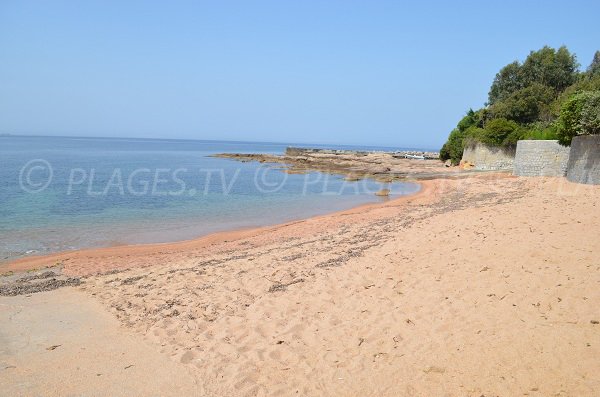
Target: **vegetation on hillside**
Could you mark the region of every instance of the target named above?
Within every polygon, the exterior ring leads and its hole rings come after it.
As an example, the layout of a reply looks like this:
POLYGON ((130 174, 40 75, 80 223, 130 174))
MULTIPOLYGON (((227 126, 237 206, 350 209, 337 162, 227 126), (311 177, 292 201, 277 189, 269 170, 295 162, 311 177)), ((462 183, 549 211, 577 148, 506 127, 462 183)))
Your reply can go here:
POLYGON ((440 150, 440 158, 456 164, 460 161, 465 146, 477 142, 482 142, 493 146, 514 147, 517 141, 523 139, 558 139, 563 145, 569 145, 574 136, 584 134, 600 134, 600 51, 596 52, 592 62, 584 72, 580 72, 576 56, 563 46, 558 49, 547 47, 531 52, 523 63, 516 61, 505 66, 496 74, 488 95, 488 103, 479 110, 469 110, 450 133, 447 141, 440 150))

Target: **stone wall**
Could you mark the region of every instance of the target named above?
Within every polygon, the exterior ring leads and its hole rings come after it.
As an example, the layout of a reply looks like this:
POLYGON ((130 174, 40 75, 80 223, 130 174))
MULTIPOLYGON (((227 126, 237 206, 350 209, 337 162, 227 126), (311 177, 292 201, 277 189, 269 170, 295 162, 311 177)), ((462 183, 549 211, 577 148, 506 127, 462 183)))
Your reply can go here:
POLYGON ((578 136, 572 139, 570 154, 566 174, 568 180, 572 182, 597 185, 600 184, 600 135, 592 135, 588 136, 578 136))
POLYGON ((512 170, 513 168, 515 153, 514 149, 510 149, 490 146, 480 143, 475 143, 465 147, 463 154, 462 161, 472 164, 476 170, 512 170))
POLYGON ((513 172, 513 175, 522 176, 565 176, 569 157, 569 147, 562 146, 555 140, 522 140, 517 143, 513 172))

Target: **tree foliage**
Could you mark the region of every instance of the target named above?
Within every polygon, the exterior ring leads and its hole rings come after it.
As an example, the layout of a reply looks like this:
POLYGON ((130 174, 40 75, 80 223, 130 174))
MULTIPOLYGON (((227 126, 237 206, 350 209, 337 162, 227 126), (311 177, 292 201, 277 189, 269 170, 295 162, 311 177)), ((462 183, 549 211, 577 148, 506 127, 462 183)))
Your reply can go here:
POLYGON ((522 87, 521 68, 520 62, 516 61, 509 64, 502 68, 496 75, 489 92, 488 99, 490 105, 504 99, 522 87))
POLYGON ((445 143, 440 151, 440 159, 444 161, 449 160, 455 165, 459 163, 462 157, 464 147, 463 146, 463 141, 465 137, 465 133, 456 128, 457 129, 452 130, 446 143, 445 143))
POLYGON ((480 113, 476 112, 471 109, 470 108, 466 115, 461 119, 457 125, 458 130, 464 132, 471 127, 475 126, 479 126, 482 122, 480 113))
POLYGON ((465 141, 465 139, 474 135, 474 131, 482 124, 482 116, 480 111, 476 112, 471 109, 469 109, 465 116, 459 121, 456 128, 451 132, 447 142, 445 143, 440 151, 440 158, 443 160, 450 160, 455 165, 459 163, 462 157, 465 141))
POLYGON ((595 134, 600 134, 600 91, 582 91, 572 96, 563 104, 558 121, 558 136, 561 143, 567 145, 571 142, 572 138, 578 135, 595 134))
POLYGON ((596 51, 594 55, 593 59, 591 63, 588 67, 587 69, 587 73, 591 76, 600 75, 600 51, 596 51))
POLYGON ((546 46, 539 50, 531 52, 525 61, 522 66, 523 81, 524 87, 537 83, 553 88, 557 92, 562 91, 575 82, 578 74, 578 63, 575 55, 570 53, 566 47, 562 46, 557 50, 546 46))
POLYGON ((507 138, 516 131, 518 130, 519 126, 516 122, 502 118, 498 118, 492 120, 486 124, 481 135, 476 138, 485 143, 495 146, 506 146, 505 143, 508 143, 507 138))
POLYGON ((536 51, 531 51, 523 62, 515 61, 505 66, 496 74, 489 91, 488 102, 484 108, 475 111, 469 110, 451 133, 440 154, 443 159, 451 159, 454 164, 459 162, 466 144, 477 141, 496 146, 514 146, 519 139, 557 139, 564 144, 569 144, 573 136, 581 134, 600 134, 600 61, 600 50, 595 53, 593 61, 584 73, 580 73, 576 56, 563 46, 557 49, 546 46, 536 51))
POLYGON ((570 53, 566 47, 561 47, 557 50, 547 46, 539 50, 531 52, 522 65, 517 61, 511 63, 502 68, 495 78, 490 89, 488 97, 488 103, 492 105, 507 98, 517 91, 537 83, 550 88, 557 92, 562 91, 577 80, 578 72, 578 63, 575 55, 570 53))
POLYGON ((524 124, 531 123, 537 120, 547 120, 551 118, 550 105, 555 97, 554 91, 550 88, 539 83, 534 83, 529 86, 516 91, 502 101, 497 102, 490 107, 490 113, 493 118, 503 118, 514 121, 520 124, 524 124))

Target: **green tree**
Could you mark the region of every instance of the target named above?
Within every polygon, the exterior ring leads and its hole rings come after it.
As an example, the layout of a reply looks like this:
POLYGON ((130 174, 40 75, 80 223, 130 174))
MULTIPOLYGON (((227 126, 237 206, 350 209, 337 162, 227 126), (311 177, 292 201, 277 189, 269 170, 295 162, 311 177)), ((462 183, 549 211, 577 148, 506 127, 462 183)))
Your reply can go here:
POLYGON ((469 127, 476 126, 480 125, 481 121, 480 113, 476 112, 471 109, 469 109, 469 110, 465 116, 461 119, 457 125, 457 128, 462 132, 466 131, 469 127))
POLYGON ((462 158, 463 150, 463 140, 465 136, 465 133, 456 128, 450 132, 450 134, 446 143, 445 143, 440 151, 440 159, 444 161, 447 160, 451 160, 452 164, 457 165, 462 158))
POLYGON ((578 76, 578 63, 575 55, 570 53, 564 45, 557 50, 546 46, 537 51, 532 51, 526 59, 521 68, 521 77, 523 86, 527 86, 537 83, 553 88, 557 93, 561 92, 576 81, 578 76))
POLYGON ((550 88, 538 83, 534 83, 531 85, 512 93, 509 97, 502 101, 498 102, 491 106, 489 111, 493 118, 503 118, 514 121, 521 124, 526 124, 541 120, 548 120, 551 116, 550 105, 554 99, 554 91, 550 88))
POLYGON ((600 91, 584 91, 573 95, 563 104, 558 121, 558 134, 560 143, 566 145, 570 145, 572 138, 578 135, 596 134, 600 134, 600 91))
POLYGON ((568 49, 563 46, 556 50, 553 48, 546 46, 539 50, 531 52, 521 65, 517 60, 511 63, 502 68, 495 78, 490 89, 488 96, 488 104, 491 105, 508 98, 516 92, 537 83, 554 89, 556 93, 560 93, 566 88, 577 80, 579 66, 575 55, 570 53, 568 49))
POLYGON ((488 103, 491 105, 498 101, 502 100, 521 88, 522 88, 521 73, 521 65, 517 60, 504 67, 496 74, 488 95, 488 103))
POLYGON ((582 91, 600 92, 600 51, 597 51, 591 64, 584 73, 580 73, 576 56, 563 46, 557 49, 546 46, 536 51, 531 51, 523 62, 515 61, 505 66, 496 74, 488 95, 488 103, 477 111, 469 110, 450 134, 441 154, 443 159, 451 159, 455 164, 460 161, 464 147, 477 141, 496 146, 512 146, 520 139, 555 139, 559 137, 561 142, 568 144, 574 135, 585 133, 598 133, 600 122, 600 113, 596 97, 590 93, 571 99, 582 91))
POLYGON ((551 105, 551 110, 553 118, 557 118, 560 114, 561 107, 567 100, 575 94, 582 91, 600 91, 600 73, 592 74, 586 73, 582 78, 578 79, 578 81, 569 87, 555 99, 551 105))
POLYGON ((600 75, 600 51, 596 51, 594 55, 593 59, 591 63, 588 67, 586 71, 590 76, 600 75))

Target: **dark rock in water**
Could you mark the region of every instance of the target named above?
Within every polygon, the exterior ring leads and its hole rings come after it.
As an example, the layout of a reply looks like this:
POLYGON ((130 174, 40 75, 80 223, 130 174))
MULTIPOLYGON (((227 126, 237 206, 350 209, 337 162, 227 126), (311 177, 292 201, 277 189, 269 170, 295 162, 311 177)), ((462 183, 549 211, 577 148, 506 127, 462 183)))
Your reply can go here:
POLYGON ((345 181, 353 182, 360 181, 361 179, 360 177, 351 175, 349 175, 344 178, 345 181))

